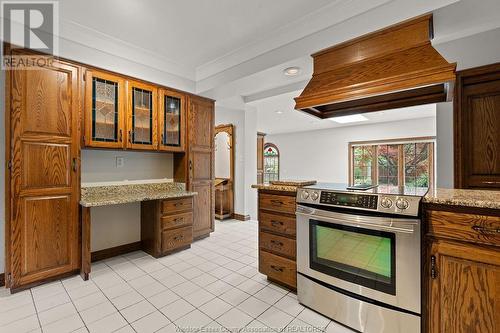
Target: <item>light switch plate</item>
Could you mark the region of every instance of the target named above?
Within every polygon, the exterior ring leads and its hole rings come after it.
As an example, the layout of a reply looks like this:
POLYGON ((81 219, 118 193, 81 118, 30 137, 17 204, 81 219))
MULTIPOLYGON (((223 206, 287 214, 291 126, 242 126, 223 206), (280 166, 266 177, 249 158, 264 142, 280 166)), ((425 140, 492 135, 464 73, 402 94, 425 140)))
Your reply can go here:
POLYGON ((118 168, 122 168, 124 165, 124 157, 118 156, 116 158, 116 167, 118 168))

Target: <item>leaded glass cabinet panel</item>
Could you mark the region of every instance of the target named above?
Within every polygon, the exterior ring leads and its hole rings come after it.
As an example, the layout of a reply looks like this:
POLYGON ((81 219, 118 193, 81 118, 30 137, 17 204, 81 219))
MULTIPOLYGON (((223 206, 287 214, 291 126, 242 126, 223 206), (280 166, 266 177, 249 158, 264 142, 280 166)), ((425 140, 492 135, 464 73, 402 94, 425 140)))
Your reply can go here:
POLYGON ((275 145, 270 143, 266 143, 264 147, 264 178, 263 176, 264 183, 269 183, 273 181, 279 180, 279 150, 275 145))
POLYGON ((129 97, 128 120, 128 131, 127 135, 128 139, 127 147, 134 149, 145 149, 149 150, 153 149, 157 149, 157 140, 156 136, 157 122, 157 90, 155 86, 146 84, 141 82, 129 81, 129 97))
POLYGON ((173 91, 162 89, 159 94, 160 109, 159 112, 159 149, 167 151, 183 151, 184 147, 185 110, 186 98, 183 94, 173 91))
POLYGON ((121 77, 98 71, 89 70, 86 74, 85 122, 85 127, 84 140, 86 146, 112 148, 121 148, 124 144, 124 118, 125 82, 121 77))

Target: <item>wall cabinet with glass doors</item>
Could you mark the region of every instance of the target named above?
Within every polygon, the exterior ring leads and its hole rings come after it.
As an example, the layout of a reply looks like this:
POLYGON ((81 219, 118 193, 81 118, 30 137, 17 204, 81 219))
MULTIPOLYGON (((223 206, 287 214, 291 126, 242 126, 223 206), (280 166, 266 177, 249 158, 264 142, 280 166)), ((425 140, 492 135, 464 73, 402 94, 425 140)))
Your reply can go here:
POLYGON ((84 143, 86 147, 141 150, 155 150, 171 152, 184 152, 185 106, 186 96, 181 93, 165 89, 155 85, 149 84, 96 70, 87 70, 86 75, 84 134, 84 143))

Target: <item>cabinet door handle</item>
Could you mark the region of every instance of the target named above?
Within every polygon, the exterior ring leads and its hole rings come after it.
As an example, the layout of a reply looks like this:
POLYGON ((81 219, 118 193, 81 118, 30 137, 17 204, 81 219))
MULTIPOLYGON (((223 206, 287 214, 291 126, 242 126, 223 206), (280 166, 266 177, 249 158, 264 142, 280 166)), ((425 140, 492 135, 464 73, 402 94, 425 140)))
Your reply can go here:
POLYGON ((283 226, 283 222, 274 220, 271 220, 271 225, 274 226, 283 226))
POLYGON ((132 143, 132 132, 130 129, 128 132, 128 139, 129 143, 132 143))
POLYGON ((274 270, 279 272, 283 272, 284 271, 284 267, 280 267, 273 265, 269 266, 274 270))
POLYGON ((77 170, 77 160, 78 159, 74 158, 72 160, 72 169, 75 173, 77 170))
POLYGON ((164 145, 164 134, 163 133, 161 134, 160 145, 164 145))
POLYGON ((275 246, 282 247, 284 245, 281 241, 271 240, 271 244, 275 246))
POLYGON ((437 277, 436 262, 436 258, 433 254, 430 259, 431 259, 431 277, 432 279, 436 279, 437 277))
POLYGON ((123 132, 121 128, 119 131, 119 142, 122 142, 123 140, 123 132))
POLYGON ((474 225, 476 226, 472 226, 472 229, 477 232, 487 234, 499 234, 500 232, 500 228, 494 229, 496 228, 488 228, 480 226, 474 225))

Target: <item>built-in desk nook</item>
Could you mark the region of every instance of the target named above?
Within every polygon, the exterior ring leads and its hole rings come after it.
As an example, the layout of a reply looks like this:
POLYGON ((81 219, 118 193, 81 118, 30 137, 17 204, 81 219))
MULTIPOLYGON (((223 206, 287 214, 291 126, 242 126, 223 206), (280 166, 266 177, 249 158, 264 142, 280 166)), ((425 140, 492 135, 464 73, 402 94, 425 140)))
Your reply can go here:
POLYGON ((141 202, 141 246, 144 251, 156 257, 170 253, 190 247, 193 240, 193 197, 198 193, 185 190, 185 183, 163 182, 161 183, 149 183, 116 185, 88 186, 82 185, 80 202, 81 210, 81 248, 82 252, 81 261, 81 275, 84 280, 88 280, 91 269, 91 211, 92 207, 97 207, 137 202, 141 202))

